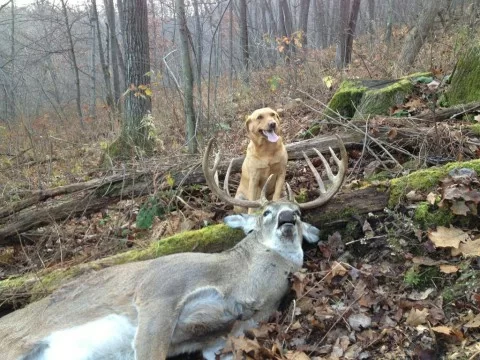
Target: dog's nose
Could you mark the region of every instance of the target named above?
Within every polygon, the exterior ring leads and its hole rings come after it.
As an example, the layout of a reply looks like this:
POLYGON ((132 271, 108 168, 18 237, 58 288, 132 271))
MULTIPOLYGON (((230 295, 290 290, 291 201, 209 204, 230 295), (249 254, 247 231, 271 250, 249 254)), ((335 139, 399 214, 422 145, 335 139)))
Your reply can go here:
POLYGON ((284 210, 278 214, 278 226, 280 226, 286 223, 289 223, 294 224, 295 222, 295 215, 293 211, 289 210, 284 210))
POLYGON ((275 129, 277 125, 275 121, 270 121, 268 125, 270 130, 274 130, 275 129))

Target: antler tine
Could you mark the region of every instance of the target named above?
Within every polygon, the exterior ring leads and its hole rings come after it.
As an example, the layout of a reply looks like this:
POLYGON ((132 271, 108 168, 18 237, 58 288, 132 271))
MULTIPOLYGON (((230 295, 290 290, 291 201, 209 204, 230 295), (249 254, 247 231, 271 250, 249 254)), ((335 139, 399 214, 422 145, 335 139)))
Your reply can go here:
MULTIPOLYGON (((317 199, 304 203, 299 204, 300 209, 311 209, 322 205, 329 201, 339 190, 343 182, 348 166, 348 155, 343 142, 340 137, 336 135, 341 156, 341 160, 337 157, 331 148, 329 148, 333 158, 338 167, 338 171, 337 175, 333 175, 332 171, 328 163, 320 152, 314 148, 314 150, 319 156, 326 169, 327 175, 332 184, 330 188, 326 190, 318 172, 308 158, 307 162, 316 179, 319 186, 320 195, 317 199)), ((307 159, 306 155, 304 155, 307 159)))
POLYGON ((295 202, 296 202, 291 188, 289 184, 286 182, 285 184, 287 189, 288 199, 288 201, 295 202))
POLYGON ((274 175, 275 174, 271 174, 267 179, 263 187, 262 188, 260 196, 260 201, 263 205, 268 202, 267 195, 267 191, 269 184, 272 179, 274 175))
MULTIPOLYGON (((319 191, 322 193, 326 193, 325 187, 320 175, 308 157, 305 153, 306 152, 302 152, 303 156, 314 176, 316 180, 319 187, 319 191)), ((326 168, 328 165, 323 156, 321 154, 321 158, 324 165, 326 168)))
MULTIPOLYGON (((257 208, 262 206, 262 203, 259 201, 253 201, 241 199, 237 199, 231 196, 227 193, 223 191, 215 180, 215 174, 217 170, 218 165, 220 161, 220 156, 218 152, 216 155, 214 165, 212 169, 209 168, 208 161, 212 148, 215 139, 211 138, 208 143, 203 157, 202 166, 203 172, 208 186, 211 190, 217 197, 225 202, 236 206, 250 208, 257 208)), ((228 187, 228 178, 226 178, 227 185, 228 187)), ((232 166, 230 164, 229 168, 232 166)))
POLYGON ((229 190, 229 179, 233 163, 234 160, 232 158, 231 160, 228 167, 225 177, 224 182, 224 186, 223 188, 225 192, 228 196, 231 196, 229 190))

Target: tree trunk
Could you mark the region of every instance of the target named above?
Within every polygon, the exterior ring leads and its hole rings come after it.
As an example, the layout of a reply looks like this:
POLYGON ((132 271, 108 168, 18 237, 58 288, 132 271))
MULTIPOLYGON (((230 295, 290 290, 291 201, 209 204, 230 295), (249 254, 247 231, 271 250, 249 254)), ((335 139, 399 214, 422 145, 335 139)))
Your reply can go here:
POLYGON ((315 22, 318 28, 320 41, 320 46, 323 50, 328 47, 328 29, 326 21, 328 18, 328 12, 327 8, 324 3, 325 0, 316 0, 316 22, 315 22))
POLYGON ((148 22, 148 17, 146 0, 126 0, 124 5, 125 21, 125 42, 126 82, 131 87, 128 93, 125 97, 125 106, 121 137, 124 142, 117 145, 126 145, 127 149, 118 149, 129 153, 132 146, 138 147, 142 150, 149 152, 153 149, 154 139, 149 136, 150 129, 148 124, 147 117, 150 114, 152 105, 150 95, 145 90, 150 88, 150 64, 148 22))
POLYGON ((81 103, 81 90, 80 83, 79 68, 77 62, 73 39, 71 31, 66 4, 66 0, 61 0, 62 7, 66 28, 66 32, 69 44, 69 48, 72 65, 74 72, 76 91, 76 101, 77 113, 82 129, 84 128, 84 124, 82 108, 81 103))
POLYGON ((359 12, 361 0, 353 0, 348 23, 347 37, 346 42, 345 56, 345 60, 346 64, 350 64, 351 62, 353 46, 353 41, 355 33, 357 20, 359 12))
POLYGON ((301 0, 300 7, 300 11, 299 28, 301 29, 302 33, 302 44, 303 46, 307 46, 307 41, 308 21, 310 5, 310 0, 301 0))
POLYGON ((11 36, 10 40, 11 44, 10 53, 11 68, 10 85, 10 90, 11 94, 10 99, 10 113, 9 115, 10 121, 15 122, 16 116, 16 104, 15 85, 16 77, 15 70, 16 72, 15 66, 16 62, 15 45, 15 0, 12 0, 11 5, 11 36))
POLYGON ((239 0, 239 12, 240 34, 240 45, 242 52, 242 61, 243 69, 242 73, 244 82, 247 84, 249 83, 249 59, 250 55, 249 50, 248 36, 247 17, 247 4, 246 0, 239 0))
POLYGON ((111 58, 113 85, 113 91, 114 99, 118 112, 121 112, 121 107, 119 102, 121 94, 120 85, 119 64, 119 59, 118 52, 119 52, 117 36, 116 35, 116 31, 115 10, 113 0, 104 0, 104 3, 106 14, 109 30, 109 38, 111 54, 111 58))
POLYGON ((388 47, 390 47, 391 43, 392 32, 393 22, 393 16, 394 4, 393 0, 388 0, 388 5, 387 12, 388 12, 387 16, 386 33, 385 37, 385 41, 388 47))
POLYGON ((186 129, 188 148, 189 153, 193 154, 199 150, 197 148, 195 115, 193 91, 194 79, 192 65, 189 42, 189 35, 190 33, 187 26, 187 22, 185 10, 184 0, 175 0, 180 40, 180 45, 182 53, 182 60, 184 80, 184 109, 186 121, 186 129))
POLYGON ((424 7, 418 18, 417 23, 411 30, 406 38, 405 42, 398 58, 398 65, 400 69, 407 70, 413 65, 416 58, 421 49, 428 34, 431 30, 439 10, 443 8, 446 4, 446 0, 438 0, 426 2, 424 7))
POLYGON ((90 69, 91 83, 90 104, 89 115, 92 119, 96 119, 96 30, 95 17, 91 8, 90 11, 90 17, 91 39, 91 62, 90 69))
POLYGON ((348 21, 350 10, 350 0, 339 0, 339 17, 337 28, 336 51, 336 59, 335 57, 336 68, 339 70, 343 69, 346 65, 346 55, 347 37, 348 21))
MULTIPOLYGON (((203 31, 201 23, 200 15, 199 11, 198 0, 194 0, 193 3, 194 8, 195 28, 195 40, 194 51, 196 62, 196 74, 194 78, 197 88, 197 106, 195 114, 196 118, 195 120, 198 127, 200 129, 203 123, 201 119, 201 115, 203 112, 202 107, 203 103, 202 96, 202 72, 203 50, 202 41, 203 31)), ((218 55, 215 58, 218 63, 218 55)))
MULTIPOLYGON (((115 112, 115 105, 113 97, 110 74, 107 63, 105 59, 105 54, 102 43, 101 39, 101 35, 99 19, 97 7, 96 0, 92 0, 92 6, 93 14, 96 25, 96 33, 98 45, 100 62, 104 79, 105 85, 106 96, 105 100, 107 105, 111 111, 115 112)), ((112 130, 114 125, 112 121, 112 130)))
POLYGON ((232 0, 229 5, 229 83, 231 91, 233 91, 233 76, 234 72, 233 59, 234 55, 233 40, 233 9, 234 3, 232 0))
POLYGON ((368 0, 368 32, 370 35, 372 41, 375 30, 375 0, 368 0))

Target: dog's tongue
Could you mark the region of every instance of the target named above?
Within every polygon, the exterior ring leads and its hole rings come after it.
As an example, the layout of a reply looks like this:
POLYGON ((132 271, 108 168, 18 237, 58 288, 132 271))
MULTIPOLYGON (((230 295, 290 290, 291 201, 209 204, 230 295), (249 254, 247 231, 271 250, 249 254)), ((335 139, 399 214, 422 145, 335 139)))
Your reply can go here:
POLYGON ((277 142, 279 140, 279 136, 273 131, 275 130, 266 131, 268 130, 263 130, 264 135, 267 137, 268 141, 273 142, 277 142))

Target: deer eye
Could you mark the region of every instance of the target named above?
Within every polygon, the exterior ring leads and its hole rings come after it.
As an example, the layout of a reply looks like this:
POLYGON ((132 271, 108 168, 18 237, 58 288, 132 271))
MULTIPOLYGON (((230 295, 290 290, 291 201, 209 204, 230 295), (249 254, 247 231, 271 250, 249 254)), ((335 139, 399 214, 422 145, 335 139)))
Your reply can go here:
POLYGON ((263 216, 265 217, 271 214, 271 211, 269 210, 267 210, 263 212, 263 216))

